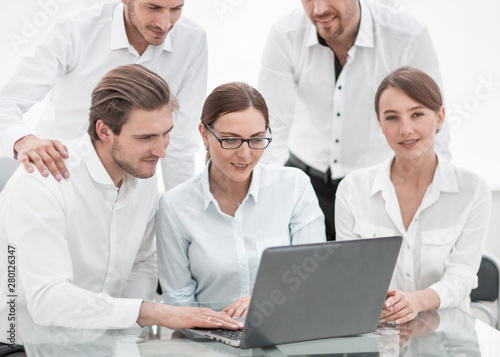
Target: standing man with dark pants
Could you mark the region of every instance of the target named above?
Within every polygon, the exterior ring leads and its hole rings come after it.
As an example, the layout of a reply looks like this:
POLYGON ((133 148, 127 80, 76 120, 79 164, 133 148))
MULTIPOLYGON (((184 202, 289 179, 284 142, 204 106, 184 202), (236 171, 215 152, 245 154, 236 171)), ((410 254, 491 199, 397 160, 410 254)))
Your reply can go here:
MULTIPOLYGON (((262 161, 302 168, 310 177, 325 216, 327 236, 329 240, 335 240, 334 213, 334 202, 337 185, 344 176, 353 170, 373 165, 389 157, 391 153, 382 134, 375 116, 373 98, 379 83, 390 71, 405 65, 420 68, 441 84, 437 58, 427 29, 410 16, 387 7, 359 0, 302 0, 303 8, 295 10, 277 22, 272 29, 265 47, 259 79, 258 87, 268 103, 273 134, 273 143, 263 157, 262 161)), ((441 154, 449 158, 449 129, 445 126, 436 137, 436 145, 441 154)))

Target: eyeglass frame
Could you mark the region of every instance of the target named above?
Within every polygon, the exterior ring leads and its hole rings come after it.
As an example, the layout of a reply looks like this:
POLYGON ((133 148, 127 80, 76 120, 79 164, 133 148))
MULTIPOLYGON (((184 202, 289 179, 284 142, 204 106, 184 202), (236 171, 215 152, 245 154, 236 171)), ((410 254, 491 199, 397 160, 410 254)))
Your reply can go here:
MULTIPOLYGON (((234 150, 238 149, 242 146, 244 142, 246 142, 249 148, 255 150, 263 150, 267 148, 272 141, 272 137, 256 137, 247 139, 238 138, 238 137, 219 138, 217 135, 210 126, 211 125, 203 123, 205 124, 204 125, 211 134, 218 140, 220 144, 222 149, 229 150, 234 150), (261 148, 257 148, 250 146, 250 140, 261 139, 267 140, 267 144, 265 147, 261 148), (240 145, 236 147, 232 148, 229 148, 223 147, 223 142, 228 140, 240 140, 240 145)), ((270 127, 268 127, 269 132, 272 136, 272 132, 270 127)))

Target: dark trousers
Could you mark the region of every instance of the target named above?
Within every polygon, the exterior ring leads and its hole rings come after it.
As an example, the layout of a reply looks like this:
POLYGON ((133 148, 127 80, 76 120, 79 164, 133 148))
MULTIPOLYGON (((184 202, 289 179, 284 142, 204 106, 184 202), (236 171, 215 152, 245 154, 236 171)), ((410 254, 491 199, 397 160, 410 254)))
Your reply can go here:
POLYGON ((285 165, 302 169, 310 178, 313 187, 318 198, 319 204, 325 216, 325 224, 327 240, 334 241, 336 237, 334 219, 335 194, 339 183, 340 183, 341 179, 332 180, 331 177, 330 170, 324 173, 312 168, 290 153, 290 156, 285 165))

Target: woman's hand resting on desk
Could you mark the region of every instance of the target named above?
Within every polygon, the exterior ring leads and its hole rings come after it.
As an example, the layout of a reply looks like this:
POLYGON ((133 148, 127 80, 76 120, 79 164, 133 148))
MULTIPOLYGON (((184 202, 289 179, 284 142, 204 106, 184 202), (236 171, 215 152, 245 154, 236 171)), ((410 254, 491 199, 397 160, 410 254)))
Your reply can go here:
POLYGON ((249 302, 250 304, 251 295, 245 297, 243 297, 237 300, 229 306, 225 307, 222 311, 227 313, 229 316, 233 318, 246 317, 248 312, 249 302))
POLYGON ((428 289, 411 292, 404 292, 400 290, 390 288, 387 294, 383 309, 380 318, 380 322, 386 322, 395 321, 396 324, 402 324, 412 320, 416 317, 419 312, 436 310, 440 306, 440 301, 439 297, 435 291, 431 289, 428 289))

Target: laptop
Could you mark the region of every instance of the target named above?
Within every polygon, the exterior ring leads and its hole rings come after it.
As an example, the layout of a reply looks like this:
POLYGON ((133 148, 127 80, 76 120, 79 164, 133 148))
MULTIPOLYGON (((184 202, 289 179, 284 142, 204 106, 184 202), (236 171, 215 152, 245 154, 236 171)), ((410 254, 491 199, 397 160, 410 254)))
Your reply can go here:
POLYGON ((274 346, 281 344, 368 333, 376 329, 398 256, 402 241, 401 236, 388 237, 268 248, 263 252, 244 326, 240 332, 220 329, 186 329, 188 337, 191 333, 244 349, 248 348, 274 346))

